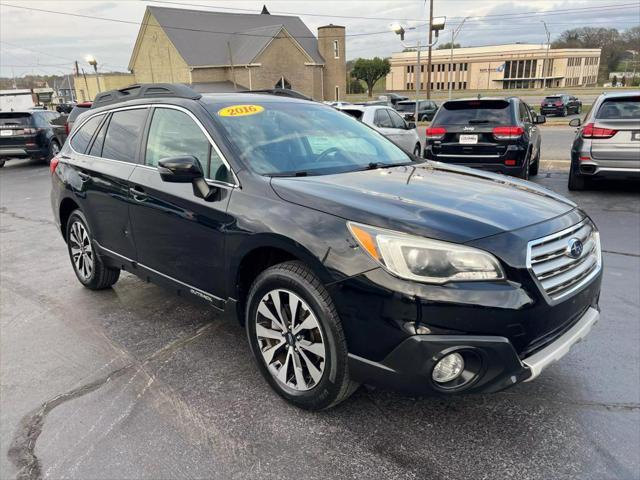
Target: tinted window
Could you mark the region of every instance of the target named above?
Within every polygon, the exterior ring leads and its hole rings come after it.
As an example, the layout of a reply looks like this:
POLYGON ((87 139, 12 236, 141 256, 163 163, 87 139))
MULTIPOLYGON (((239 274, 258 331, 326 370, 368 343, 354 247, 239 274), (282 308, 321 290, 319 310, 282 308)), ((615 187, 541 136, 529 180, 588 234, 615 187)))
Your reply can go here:
POLYGON ((519 116, 521 121, 527 123, 529 123, 531 120, 529 116, 528 110, 525 104, 521 102, 519 104, 519 116))
POLYGON ((463 101, 445 102, 437 112, 434 124, 446 125, 463 124, 509 124, 513 121, 509 102, 502 100, 471 100, 469 101, 463 101))
POLYGON ((389 116, 385 109, 379 109, 375 111, 374 120, 374 124, 379 127, 384 128, 393 128, 393 125, 389 116))
POLYGON ((399 114, 392 110, 387 111, 387 112, 391 118, 391 123, 392 121, 393 128, 404 129, 406 128, 406 125, 404 121, 400 116, 399 114))
POLYGON ((147 109, 134 109, 114 112, 109 123, 103 147, 102 157, 127 162, 135 162, 138 146, 138 142, 143 129, 147 113, 147 109))
POLYGON ((186 113, 173 109, 157 108, 154 112, 149 132, 146 149, 145 164, 152 166, 157 166, 159 160, 170 157, 190 155, 198 158, 206 177, 229 182, 227 168, 215 151, 211 148, 211 144, 198 125, 186 113))
MULTIPOLYGON (((408 112, 415 111, 415 103, 413 102, 405 102, 401 103, 397 103, 396 107, 398 111, 408 112)), ((422 108, 422 104, 420 107, 422 108)))
POLYGON ((89 151, 89 155, 100 157, 102 156, 102 152, 106 131, 108 127, 108 122, 104 122, 95 136, 95 139, 89 151))
POLYGON ((598 119, 627 119, 640 120, 640 97, 628 97, 626 98, 614 98, 605 100, 598 110, 596 117, 598 119))
POLYGON ((19 113, 7 112, 5 113, 0 113, 0 126, 15 127, 26 127, 31 125, 31 115, 27 113, 19 113))
POLYGON ((72 109, 72 110, 68 117, 68 121, 70 122, 74 122, 78 116, 82 113, 86 112, 91 107, 87 106, 85 107, 77 106, 72 109))
POLYGON ((103 115, 100 115, 93 117, 83 124, 80 129, 75 132, 70 142, 73 149, 80 153, 84 153, 92 137, 102 120, 103 115))

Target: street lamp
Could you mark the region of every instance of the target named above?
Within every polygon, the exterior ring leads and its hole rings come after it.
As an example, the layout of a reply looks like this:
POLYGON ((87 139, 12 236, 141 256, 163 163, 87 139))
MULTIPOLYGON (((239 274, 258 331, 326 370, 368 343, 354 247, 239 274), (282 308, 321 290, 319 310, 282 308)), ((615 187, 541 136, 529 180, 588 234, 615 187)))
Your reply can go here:
POLYGON ((547 46, 546 51, 545 60, 543 64, 542 75, 542 90, 544 91, 546 87, 545 69, 549 70, 549 60, 550 38, 550 31, 548 30, 546 22, 544 20, 540 20, 544 26, 547 38, 547 46))
MULTIPOLYGON (((414 74, 415 89, 416 91, 414 120, 417 124, 419 120, 418 116, 419 106, 419 98, 421 75, 421 50, 422 46, 419 37, 416 45, 407 45, 404 41, 404 36, 407 30, 415 30, 417 27, 408 27, 405 29, 400 23, 395 23, 390 26, 393 32, 400 36, 401 43, 405 49, 416 49, 417 53, 417 70, 414 74)), ((434 46, 438 41, 438 32, 443 29, 446 21, 446 17, 437 17, 432 20, 431 30, 435 32, 435 40, 426 46, 430 48, 434 46)))
POLYGON ((456 29, 451 29, 451 36, 450 53, 449 76, 448 74, 449 79, 448 83, 449 85, 449 95, 448 97, 450 101, 452 97, 452 76, 453 56, 454 42, 462 27, 465 22, 469 17, 465 17, 461 22, 456 29))
POLYGON ((99 94, 101 91, 99 83, 99 80, 97 67, 98 63, 94 56, 92 55, 86 55, 85 60, 89 65, 93 66, 96 77, 96 81, 98 92, 99 94))

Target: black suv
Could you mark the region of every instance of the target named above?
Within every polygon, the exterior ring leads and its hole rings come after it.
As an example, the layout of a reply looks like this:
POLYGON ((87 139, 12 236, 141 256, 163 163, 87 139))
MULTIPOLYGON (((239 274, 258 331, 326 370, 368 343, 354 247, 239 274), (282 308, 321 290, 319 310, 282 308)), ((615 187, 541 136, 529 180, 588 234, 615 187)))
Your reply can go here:
POLYGON ((534 113, 528 105, 518 98, 493 98, 450 100, 444 103, 436 114, 430 127, 426 128, 426 141, 425 156, 430 159, 493 171, 516 176, 526 179, 538 173, 540 159, 541 137, 536 124, 545 123, 545 117, 534 113))
POLYGON ((541 102, 540 113, 544 115, 555 114, 553 115, 565 116, 569 114, 580 114, 582 110, 582 102, 574 96, 563 94, 546 96, 541 102))
POLYGON ((91 109, 80 117, 72 135, 52 164, 52 206, 78 280, 90 290, 113 286, 123 269, 240 319, 259 369, 279 395, 308 410, 327 408, 347 398, 361 382, 421 393, 493 392, 533 378, 586 335, 597 320, 601 273, 600 237, 592 221, 569 200, 527 182, 412 157, 372 129, 326 105, 290 98, 242 93, 201 95, 183 86, 143 85, 99 95, 91 109))
POLYGON ((54 111, 42 110, 30 110, 21 112, 0 112, 0 167, 4 166, 6 161, 13 158, 30 158, 42 160, 48 162, 59 152, 67 137, 64 124, 66 116, 54 111))
MULTIPOLYGON (((418 100, 418 121, 431 121, 438 109, 436 102, 429 100, 418 100)), ((396 103, 394 108, 402 115, 405 120, 410 121, 414 121, 416 106, 416 101, 401 101, 396 103)))

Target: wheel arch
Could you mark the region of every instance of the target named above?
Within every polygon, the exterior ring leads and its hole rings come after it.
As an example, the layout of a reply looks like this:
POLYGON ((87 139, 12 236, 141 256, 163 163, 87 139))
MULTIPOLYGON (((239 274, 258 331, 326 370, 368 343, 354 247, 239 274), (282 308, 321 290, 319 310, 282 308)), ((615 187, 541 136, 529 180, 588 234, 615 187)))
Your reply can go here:
POLYGON ((72 199, 68 197, 64 197, 61 202, 59 209, 59 213, 60 225, 62 234, 65 241, 67 240, 66 235, 66 230, 68 221, 70 216, 73 211, 79 209, 78 204, 72 199))

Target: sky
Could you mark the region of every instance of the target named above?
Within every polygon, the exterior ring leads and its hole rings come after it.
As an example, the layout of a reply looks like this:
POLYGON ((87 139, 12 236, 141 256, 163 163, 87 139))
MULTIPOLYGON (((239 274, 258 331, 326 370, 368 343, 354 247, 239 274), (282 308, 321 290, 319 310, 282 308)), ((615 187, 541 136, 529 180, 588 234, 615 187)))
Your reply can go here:
MULTIPOLYGON (((25 74, 58 74, 71 73, 74 59, 89 73, 91 69, 84 59, 89 55, 95 56, 101 71, 125 71, 147 5, 244 13, 259 13, 265 3, 272 14, 298 14, 315 35, 319 26, 331 23, 345 26, 347 34, 347 58, 386 56, 403 49, 399 37, 391 32, 390 25, 398 21, 406 28, 417 27, 407 32, 405 44, 415 44, 419 37, 424 44, 427 38, 428 0, 274 0, 165 0, 161 1, 135 0, 85 1, 80 0, 0 0, 0 76, 21 76, 25 74), (75 17, 67 14, 86 16, 91 18, 75 17)), ((582 26, 613 27, 623 30, 640 24, 640 0, 434 0, 434 16, 447 16, 447 25, 439 41, 444 43, 450 41, 452 28, 456 28, 465 16, 471 17, 462 26, 455 41, 465 46, 474 46, 520 42, 541 44, 547 40, 542 19, 547 22, 552 40, 565 30, 582 26)))

